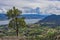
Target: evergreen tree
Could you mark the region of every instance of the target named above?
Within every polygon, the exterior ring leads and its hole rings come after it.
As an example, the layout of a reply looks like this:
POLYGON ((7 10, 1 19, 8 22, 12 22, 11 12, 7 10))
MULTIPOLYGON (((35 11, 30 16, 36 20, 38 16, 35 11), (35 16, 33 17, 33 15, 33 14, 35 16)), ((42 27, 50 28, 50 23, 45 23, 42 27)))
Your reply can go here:
POLYGON ((11 19, 10 24, 9 22, 9 27, 14 28, 16 31, 17 37, 18 35, 18 28, 21 27, 25 27, 26 25, 25 20, 24 22, 24 18, 20 17, 20 18, 17 17, 21 15, 20 14, 23 12, 19 10, 14 7, 13 8, 13 9, 8 10, 7 13, 8 18, 11 19))

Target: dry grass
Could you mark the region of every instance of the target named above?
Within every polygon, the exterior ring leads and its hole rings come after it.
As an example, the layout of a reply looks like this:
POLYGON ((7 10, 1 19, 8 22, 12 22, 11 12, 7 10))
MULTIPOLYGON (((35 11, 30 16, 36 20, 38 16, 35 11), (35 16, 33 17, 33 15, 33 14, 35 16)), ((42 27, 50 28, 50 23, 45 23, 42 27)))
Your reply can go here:
POLYGON ((7 35, 6 37, 0 38, 0 40, 20 40, 22 38, 20 37, 14 36, 10 36, 8 37, 7 35))
POLYGON ((16 37, 18 36, 5 36, 7 37, 0 38, 0 40, 28 40, 26 37, 22 36, 16 37))

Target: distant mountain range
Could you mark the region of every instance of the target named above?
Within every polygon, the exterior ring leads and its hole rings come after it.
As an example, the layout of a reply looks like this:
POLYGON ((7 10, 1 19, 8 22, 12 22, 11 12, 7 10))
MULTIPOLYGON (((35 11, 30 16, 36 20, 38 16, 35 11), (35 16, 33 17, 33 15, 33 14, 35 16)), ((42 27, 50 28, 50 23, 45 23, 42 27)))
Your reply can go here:
MULTIPOLYGON (((23 14, 17 17, 23 16, 25 19, 26 24, 33 24, 38 21, 41 20, 47 16, 48 15, 44 15, 36 14, 23 14)), ((0 13, 0 25, 5 25, 9 23, 9 21, 7 15, 3 13, 0 13)))
POLYGON ((7 20, 8 19, 6 14, 1 13, 0 16, 0 20, 7 20))
POLYGON ((45 15, 35 14, 22 14, 24 15, 20 15, 22 16, 26 19, 42 19, 46 17, 47 16, 49 15, 45 15))
POLYGON ((41 24, 43 26, 50 26, 51 27, 60 26, 60 15, 53 15, 55 14, 48 16, 42 20, 38 21, 37 24, 41 24))
MULTIPOLYGON (((48 15, 44 15, 34 14, 22 14, 24 15, 20 15, 22 16, 26 19, 42 19, 48 15)), ((7 20, 8 18, 6 14, 1 13, 0 16, 0 20, 7 20)), ((18 17, 20 17, 19 15, 18 17)))
MULTIPOLYGON (((52 15, 40 15, 40 14, 23 14, 23 15, 20 15, 23 16, 25 19, 28 19, 28 21, 25 22, 28 24, 28 23, 32 23, 33 24, 35 23, 35 24, 40 24, 41 26, 50 26, 50 27, 56 27, 56 26, 60 26, 60 15, 55 15, 55 14, 52 14, 52 15), (36 20, 38 20, 36 21, 36 20), (33 19, 33 20, 32 19, 33 19), (30 20, 30 21, 29 21, 30 20), (37 21, 38 21, 38 22, 37 21)), ((7 15, 6 14, 0 14, 0 22, 1 20, 8 20, 7 15)), ((20 17, 20 16, 17 16, 20 17)), ((1 22, 3 24, 3 23, 1 22)), ((7 22, 8 23, 8 22, 7 22)))

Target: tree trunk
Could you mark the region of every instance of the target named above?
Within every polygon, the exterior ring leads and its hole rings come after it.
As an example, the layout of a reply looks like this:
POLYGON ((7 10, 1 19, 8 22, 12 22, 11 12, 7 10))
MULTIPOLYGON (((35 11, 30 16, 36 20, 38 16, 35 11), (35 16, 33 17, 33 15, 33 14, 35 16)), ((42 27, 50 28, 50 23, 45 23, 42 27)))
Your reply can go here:
POLYGON ((18 26, 17 21, 17 17, 15 18, 16 22, 16 34, 18 37, 18 26))

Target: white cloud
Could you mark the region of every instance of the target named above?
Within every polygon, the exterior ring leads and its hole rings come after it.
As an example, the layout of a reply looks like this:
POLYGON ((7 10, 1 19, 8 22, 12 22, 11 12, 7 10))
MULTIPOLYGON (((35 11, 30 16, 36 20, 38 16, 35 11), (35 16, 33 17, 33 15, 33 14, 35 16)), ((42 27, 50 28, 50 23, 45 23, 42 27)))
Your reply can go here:
POLYGON ((8 11, 4 8, 0 8, 0 13, 6 13, 8 11))
POLYGON ((54 9, 54 11, 53 11, 53 9, 50 9, 50 6, 57 7, 57 8, 60 8, 60 2, 56 0, 0 0, 0 8, 5 8, 5 9, 9 9, 12 8, 13 6, 16 6, 17 8, 21 9, 22 7, 31 7, 32 8, 40 7, 42 13, 44 13, 47 12, 47 13, 55 13, 55 14, 59 14, 60 12, 59 12, 60 10, 54 9), (50 11, 48 12, 48 11, 50 11), (55 12, 54 12, 55 11, 55 12))
POLYGON ((54 3, 49 1, 39 0, 0 0, 0 4, 4 4, 9 7, 15 6, 18 7, 22 7, 26 6, 31 7, 41 6, 43 6, 41 7, 46 6, 52 3, 54 4, 55 2, 54 3))

